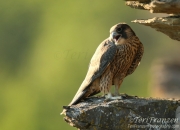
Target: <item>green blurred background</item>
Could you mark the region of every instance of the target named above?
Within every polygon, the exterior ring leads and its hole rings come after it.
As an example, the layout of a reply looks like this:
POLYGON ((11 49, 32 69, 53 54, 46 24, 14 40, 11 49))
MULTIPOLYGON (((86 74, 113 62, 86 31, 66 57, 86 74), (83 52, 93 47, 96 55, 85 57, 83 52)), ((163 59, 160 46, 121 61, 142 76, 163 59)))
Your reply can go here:
POLYGON ((144 45, 145 51, 140 67, 130 76, 125 79, 121 87, 120 92, 140 96, 151 96, 148 92, 149 74, 149 69, 153 60, 162 56, 168 56, 172 53, 179 50, 179 42, 172 40, 167 36, 148 27, 132 23, 129 21, 139 18, 152 18, 155 14, 151 14, 147 11, 136 10, 126 6, 124 1, 116 0, 106 2, 103 0, 80 0, 76 1, 62 0, 55 1, 32 0, 0 1, 0 130, 74 130, 75 128, 71 127, 63 121, 63 116, 58 115, 62 110, 62 105, 68 105, 85 77, 90 59, 96 48, 103 40, 109 36, 109 30, 111 26, 119 22, 126 22, 132 27, 144 45))

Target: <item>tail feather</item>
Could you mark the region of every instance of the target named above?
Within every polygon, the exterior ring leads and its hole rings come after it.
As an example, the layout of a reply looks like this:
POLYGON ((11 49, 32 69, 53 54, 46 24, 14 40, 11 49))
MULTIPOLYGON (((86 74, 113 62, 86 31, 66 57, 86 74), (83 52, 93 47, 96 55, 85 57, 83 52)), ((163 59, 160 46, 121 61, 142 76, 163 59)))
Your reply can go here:
POLYGON ((67 110, 66 109, 62 109, 64 110, 59 114, 62 115, 64 114, 64 116, 67 110))
POLYGON ((70 106, 63 106, 63 111, 59 114, 62 115, 64 114, 65 116, 65 114, 68 108, 69 110, 70 106))
POLYGON ((86 92, 87 91, 82 91, 84 92, 77 92, 75 96, 71 102, 68 106, 68 107, 66 106, 65 108, 63 105, 63 111, 59 114, 62 115, 66 115, 66 112, 69 107, 70 106, 73 105, 77 104, 84 96, 86 92))
POLYGON ((81 92, 78 91, 76 95, 74 97, 70 104, 67 106, 75 105, 76 104, 85 97, 87 90, 85 90, 81 92))

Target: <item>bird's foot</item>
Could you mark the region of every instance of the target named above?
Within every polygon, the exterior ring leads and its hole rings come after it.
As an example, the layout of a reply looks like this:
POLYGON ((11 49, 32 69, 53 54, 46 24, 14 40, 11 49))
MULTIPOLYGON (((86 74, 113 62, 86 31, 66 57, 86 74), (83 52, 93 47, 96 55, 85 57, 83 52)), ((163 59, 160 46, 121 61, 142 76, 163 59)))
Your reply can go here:
POLYGON ((111 97, 111 99, 115 100, 119 99, 117 100, 120 100, 124 98, 121 96, 114 96, 116 97, 111 97))
POLYGON ((118 92, 116 92, 112 95, 115 97, 121 97, 123 99, 128 97, 128 95, 124 93, 125 94, 121 94, 118 92))
POLYGON ((123 99, 123 95, 122 97, 119 92, 116 92, 113 94, 115 100, 116 99, 123 99))
POLYGON ((119 100, 123 99, 122 96, 116 96, 114 97, 110 94, 112 93, 107 93, 109 94, 105 95, 105 101, 115 100, 119 100))

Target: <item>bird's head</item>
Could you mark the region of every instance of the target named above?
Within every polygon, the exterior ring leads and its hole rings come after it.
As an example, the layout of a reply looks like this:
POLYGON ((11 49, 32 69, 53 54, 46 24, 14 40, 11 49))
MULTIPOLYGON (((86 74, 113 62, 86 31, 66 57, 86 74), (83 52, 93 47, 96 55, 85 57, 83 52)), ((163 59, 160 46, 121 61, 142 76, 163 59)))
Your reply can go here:
POLYGON ((110 33, 110 40, 114 41, 116 45, 117 44, 121 44, 125 43, 126 40, 132 38, 130 37, 135 36, 135 34, 133 30, 132 30, 130 26, 125 23, 119 23, 117 24, 112 27, 111 26, 110 33))

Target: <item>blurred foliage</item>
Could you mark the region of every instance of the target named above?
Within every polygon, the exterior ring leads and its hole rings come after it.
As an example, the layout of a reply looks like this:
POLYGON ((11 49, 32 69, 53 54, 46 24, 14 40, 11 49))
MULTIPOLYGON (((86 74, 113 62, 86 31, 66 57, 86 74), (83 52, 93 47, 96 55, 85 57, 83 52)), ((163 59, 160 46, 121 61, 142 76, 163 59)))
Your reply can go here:
POLYGON ((8 1, 1 1, 0 8, 0 105, 0 130, 57 130, 61 129, 66 130, 76 129, 63 122, 63 117, 58 114, 62 111, 62 106, 68 104, 71 100, 85 77, 90 59, 98 45, 102 41, 109 36, 109 30, 111 26, 119 22, 126 22, 131 26, 143 43, 145 48, 145 53, 140 66, 132 75, 126 78, 121 87, 120 92, 141 96, 150 96, 147 89, 148 83, 148 73, 152 60, 157 57, 164 55, 168 55, 174 51, 178 51, 179 43, 156 31, 148 27, 131 23, 130 21, 137 18, 149 18, 154 15, 145 11, 135 10, 125 6, 124 1, 115 0, 106 2, 102 0, 98 1, 92 0, 65 1, 65 0, 54 1, 30 0, 22 1, 24 0, 8 1))

